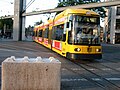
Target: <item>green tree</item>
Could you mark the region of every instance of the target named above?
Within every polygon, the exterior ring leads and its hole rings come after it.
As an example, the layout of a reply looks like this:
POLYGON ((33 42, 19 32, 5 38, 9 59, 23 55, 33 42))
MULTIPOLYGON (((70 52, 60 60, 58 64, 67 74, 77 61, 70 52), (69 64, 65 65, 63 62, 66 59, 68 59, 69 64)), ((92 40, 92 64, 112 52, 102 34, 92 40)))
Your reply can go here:
POLYGON ((3 29, 4 24, 2 19, 0 19, 0 29, 3 29))
MULTIPOLYGON (((73 6, 83 4, 96 3, 98 2, 99 4, 100 0, 64 0, 59 2, 57 7, 62 7, 69 6, 73 6)), ((104 8, 105 7, 100 7, 96 8, 89 9, 92 10, 98 13, 102 18, 106 17, 106 12, 104 8)), ((58 11, 57 15, 59 13, 58 11)))
POLYGON ((35 25, 39 25, 43 23, 43 21, 41 20, 37 22, 35 22, 35 25))

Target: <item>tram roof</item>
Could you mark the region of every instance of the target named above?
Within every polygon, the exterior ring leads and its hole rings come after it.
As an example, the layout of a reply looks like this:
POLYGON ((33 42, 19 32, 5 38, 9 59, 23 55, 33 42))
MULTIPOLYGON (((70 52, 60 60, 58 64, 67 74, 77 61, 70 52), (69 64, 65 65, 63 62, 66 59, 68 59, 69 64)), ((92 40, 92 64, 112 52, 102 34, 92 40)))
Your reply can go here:
POLYGON ((62 18, 60 17, 67 16, 69 14, 78 14, 85 15, 90 14, 91 15, 95 15, 99 16, 100 15, 95 12, 87 9, 67 9, 65 10, 59 14, 57 15, 55 19, 62 18))
MULTIPOLYGON (((100 15, 95 12, 87 9, 67 9, 57 15, 55 17, 55 21, 56 21, 61 18, 67 16, 69 14, 76 14, 87 15, 87 13, 91 15, 99 16, 100 15)), ((49 24, 53 24, 54 19, 49 19, 48 21, 39 25, 35 26, 35 28, 43 28, 43 27, 48 25, 49 24)))

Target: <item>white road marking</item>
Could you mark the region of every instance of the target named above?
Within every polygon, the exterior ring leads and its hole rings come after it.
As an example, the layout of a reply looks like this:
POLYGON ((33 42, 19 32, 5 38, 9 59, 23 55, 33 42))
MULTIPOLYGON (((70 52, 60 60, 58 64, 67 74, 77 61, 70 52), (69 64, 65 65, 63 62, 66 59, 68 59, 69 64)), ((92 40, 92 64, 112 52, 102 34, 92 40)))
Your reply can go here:
POLYGON ((14 51, 16 50, 4 49, 0 49, 0 50, 5 51, 14 51))
POLYGON ((93 68, 87 70, 93 71, 97 70, 93 68))
POLYGON ((120 68, 116 68, 116 70, 120 70, 120 68))
POLYGON ((102 70, 106 71, 110 71, 112 69, 108 68, 102 68, 102 70))
POLYGON ((77 68, 70 68, 75 71, 80 71, 85 69, 77 68))
MULTIPOLYGON (((104 71, 111 71, 113 69, 109 68, 98 68, 104 71)), ((81 68, 70 68, 75 71, 80 71, 85 70, 81 68)), ((94 68, 90 68, 87 70, 94 71, 99 70, 94 68)), ((116 70, 120 70, 120 68, 115 68, 116 70)), ((64 68, 63 70, 68 70, 64 68)))
POLYGON ((68 69, 62 68, 63 72, 64 71, 68 69))
POLYGON ((82 78, 80 79, 61 79, 61 81, 69 82, 74 81, 89 81, 86 79, 82 78))
POLYGON ((120 78, 106 78, 107 80, 112 81, 120 81, 120 78))
POLYGON ((0 49, 1 51, 5 51, 14 52, 12 51, 19 53, 19 52, 23 52, 31 54, 33 54, 33 52, 27 51, 16 50, 4 49, 0 49))
MULTIPOLYGON (((78 79, 80 78, 76 79, 69 79, 65 78, 67 79, 61 79, 61 81, 65 82, 69 82, 74 81, 72 82, 77 81, 89 81, 86 79, 82 78, 78 79)), ((111 81, 120 81, 120 78, 105 78, 106 80, 111 81)), ((102 79, 98 78, 90 78, 94 81, 102 81, 102 79)))

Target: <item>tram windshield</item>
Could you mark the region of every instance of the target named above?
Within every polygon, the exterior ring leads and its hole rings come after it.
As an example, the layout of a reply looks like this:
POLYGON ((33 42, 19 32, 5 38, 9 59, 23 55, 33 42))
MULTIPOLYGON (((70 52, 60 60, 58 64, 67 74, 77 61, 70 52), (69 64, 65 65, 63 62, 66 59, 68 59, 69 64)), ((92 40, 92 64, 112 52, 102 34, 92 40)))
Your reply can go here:
POLYGON ((100 20, 99 22, 99 17, 82 16, 74 15, 72 16, 72 20, 70 20, 70 25, 71 23, 70 27, 71 25, 71 30, 69 30, 68 35, 69 36, 68 41, 69 44, 77 44, 75 45, 79 44, 77 45, 82 44, 88 44, 86 45, 91 44, 100 44, 99 31, 99 24, 100 20))

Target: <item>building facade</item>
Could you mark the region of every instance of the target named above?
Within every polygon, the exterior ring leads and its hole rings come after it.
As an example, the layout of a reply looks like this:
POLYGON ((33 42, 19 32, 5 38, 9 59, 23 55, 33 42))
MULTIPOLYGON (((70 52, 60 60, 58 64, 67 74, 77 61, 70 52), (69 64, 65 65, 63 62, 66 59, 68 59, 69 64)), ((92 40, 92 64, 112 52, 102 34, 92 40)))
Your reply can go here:
POLYGON ((110 7, 108 11, 108 24, 107 37, 107 41, 111 43, 112 44, 120 44, 120 6, 112 6, 114 7, 110 7))
MULTIPOLYGON (((105 23, 103 33, 104 33, 103 36, 104 40, 102 41, 107 42, 113 44, 120 44, 120 6, 114 6, 106 8, 106 12, 107 16, 105 19, 105 23)), ((115 0, 103 0, 106 1, 117 1, 115 0)))

